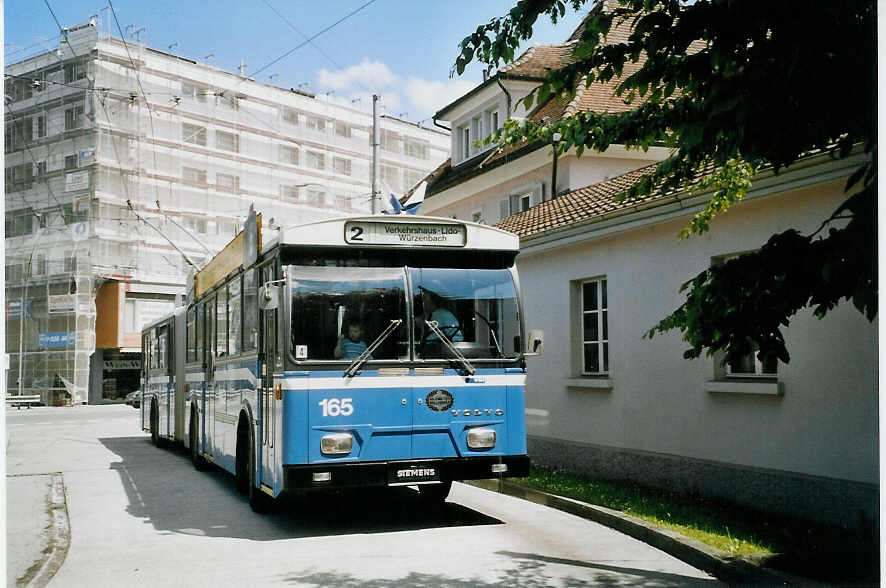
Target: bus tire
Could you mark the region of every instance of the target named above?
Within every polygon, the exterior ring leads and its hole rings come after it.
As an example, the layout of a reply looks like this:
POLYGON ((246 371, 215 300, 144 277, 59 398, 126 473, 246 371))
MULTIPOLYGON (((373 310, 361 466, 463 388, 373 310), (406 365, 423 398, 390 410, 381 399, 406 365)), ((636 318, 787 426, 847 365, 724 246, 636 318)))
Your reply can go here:
POLYGON ((419 495, 421 500, 429 506, 442 506, 445 502, 451 490, 452 481, 446 481, 439 484, 425 484, 419 486, 419 495))
POLYGON ((241 416, 237 430, 235 464, 235 487, 238 493, 242 495, 246 495, 248 491, 249 479, 248 471, 249 455, 249 426, 245 417, 241 416))
POLYGON ((189 438, 190 454, 191 460, 195 468, 199 471, 206 469, 206 463, 201 455, 198 447, 199 443, 197 416, 197 411, 192 408, 189 438))
POLYGON ((156 401, 152 401, 150 412, 150 427, 151 441, 155 447, 160 448, 161 446, 161 441, 159 431, 159 412, 156 401))
POLYGON ((248 475, 248 498, 249 504, 253 512, 261 514, 268 512, 271 508, 271 499, 257 486, 257 482, 255 474, 256 470, 256 457, 254 431, 253 427, 249 425, 249 432, 248 436, 249 446, 248 475))

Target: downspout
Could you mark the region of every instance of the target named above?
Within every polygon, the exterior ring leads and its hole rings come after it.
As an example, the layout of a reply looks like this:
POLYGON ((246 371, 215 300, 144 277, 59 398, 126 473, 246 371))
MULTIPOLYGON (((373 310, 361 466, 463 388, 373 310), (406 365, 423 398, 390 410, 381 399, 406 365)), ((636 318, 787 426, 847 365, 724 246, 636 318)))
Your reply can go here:
POLYGON ((502 85, 500 77, 496 76, 496 81, 499 86, 502 90, 506 96, 507 106, 506 116, 506 120, 510 119, 511 110, 512 106, 512 98, 508 90, 502 85))

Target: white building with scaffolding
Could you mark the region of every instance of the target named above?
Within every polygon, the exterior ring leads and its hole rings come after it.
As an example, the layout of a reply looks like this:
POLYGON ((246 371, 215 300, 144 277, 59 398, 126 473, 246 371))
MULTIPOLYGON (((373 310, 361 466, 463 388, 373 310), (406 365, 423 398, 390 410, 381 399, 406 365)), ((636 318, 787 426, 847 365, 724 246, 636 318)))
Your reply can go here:
MULTIPOLYGON (((8 394, 40 394, 46 403, 114 402, 138 387, 140 327, 170 309, 185 292, 188 274, 222 248, 241 229, 251 204, 263 214, 266 226, 285 226, 333 216, 370 213, 372 118, 368 113, 329 102, 302 91, 270 86, 207 64, 115 38, 103 38, 91 22, 67 29, 57 48, 7 66, 5 128, 6 349, 10 356, 8 394)), ((379 176, 395 191, 407 191, 449 156, 449 134, 383 115, 380 120, 379 176)))

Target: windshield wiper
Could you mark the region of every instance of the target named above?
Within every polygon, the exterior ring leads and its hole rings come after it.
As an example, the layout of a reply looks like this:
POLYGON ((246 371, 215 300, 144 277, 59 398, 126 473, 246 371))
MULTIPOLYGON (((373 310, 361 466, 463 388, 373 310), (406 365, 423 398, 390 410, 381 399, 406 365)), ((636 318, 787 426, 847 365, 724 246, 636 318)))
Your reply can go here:
POLYGON ((474 375, 476 370, 465 357, 452 343, 439 327, 437 321, 431 321, 425 320, 425 323, 431 330, 446 346, 455 357, 463 366, 468 375, 474 375))
POLYGON ((482 314, 479 311, 473 310, 474 314, 483 320, 488 328, 494 344, 498 353, 499 357, 503 357, 502 349, 499 343, 495 333, 495 329, 489 320, 482 314))
POLYGON ((367 361, 369 357, 399 325, 403 322, 402 319, 392 319, 389 325, 348 367, 345 371, 344 377, 353 377, 363 364, 367 361))

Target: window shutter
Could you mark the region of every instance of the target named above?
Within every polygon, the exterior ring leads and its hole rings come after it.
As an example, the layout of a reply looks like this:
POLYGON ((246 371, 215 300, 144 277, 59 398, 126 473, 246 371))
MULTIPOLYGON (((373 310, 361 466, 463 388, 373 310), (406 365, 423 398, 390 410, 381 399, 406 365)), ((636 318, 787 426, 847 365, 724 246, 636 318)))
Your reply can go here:
POLYGON ((541 202, 541 187, 539 186, 531 191, 530 196, 530 207, 534 207, 541 202))
POLYGON ((510 216, 510 202, 508 196, 500 201, 500 220, 510 216))

